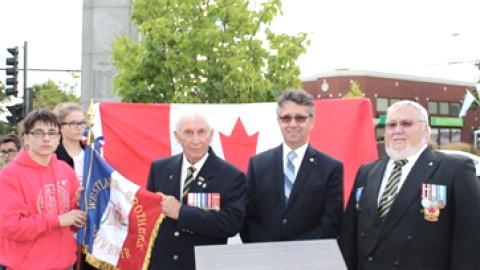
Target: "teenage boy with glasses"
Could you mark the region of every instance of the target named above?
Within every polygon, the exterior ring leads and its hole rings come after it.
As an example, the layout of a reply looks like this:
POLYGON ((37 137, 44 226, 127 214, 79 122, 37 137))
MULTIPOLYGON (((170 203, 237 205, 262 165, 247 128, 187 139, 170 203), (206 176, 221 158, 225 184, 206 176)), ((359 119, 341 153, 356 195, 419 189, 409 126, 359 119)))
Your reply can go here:
POLYGON ((9 269, 70 269, 76 260, 77 246, 71 229, 83 226, 85 222, 85 213, 77 209, 77 203, 80 194, 79 183, 73 169, 64 162, 58 160, 53 153, 58 146, 60 135, 60 124, 56 115, 49 111, 40 109, 30 112, 23 121, 23 132, 22 137, 25 147, 18 154, 15 160, 0 172, 0 264, 4 265, 9 269))

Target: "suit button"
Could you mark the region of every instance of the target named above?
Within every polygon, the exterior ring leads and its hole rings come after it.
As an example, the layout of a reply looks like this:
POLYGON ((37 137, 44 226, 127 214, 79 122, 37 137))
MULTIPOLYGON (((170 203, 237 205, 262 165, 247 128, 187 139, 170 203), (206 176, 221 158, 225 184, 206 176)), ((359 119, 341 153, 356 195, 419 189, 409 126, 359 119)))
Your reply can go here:
POLYGON ((283 219, 282 222, 283 226, 284 225, 288 223, 288 220, 287 219, 283 219))
POLYGON ((400 262, 396 261, 392 264, 395 266, 400 266, 400 262))
POLYGON ((363 232, 359 235, 363 238, 365 238, 365 234, 363 232))
POLYGON ((407 235, 407 240, 412 240, 413 238, 413 236, 409 235, 408 237, 407 235))
POLYGON ((368 261, 371 262, 373 261, 373 257, 368 257, 368 261))
POLYGON ((178 255, 176 254, 174 255, 173 256, 173 260, 176 261, 178 260, 178 255))
POLYGON ((179 236, 179 232, 177 231, 174 232, 174 237, 178 237, 179 236))

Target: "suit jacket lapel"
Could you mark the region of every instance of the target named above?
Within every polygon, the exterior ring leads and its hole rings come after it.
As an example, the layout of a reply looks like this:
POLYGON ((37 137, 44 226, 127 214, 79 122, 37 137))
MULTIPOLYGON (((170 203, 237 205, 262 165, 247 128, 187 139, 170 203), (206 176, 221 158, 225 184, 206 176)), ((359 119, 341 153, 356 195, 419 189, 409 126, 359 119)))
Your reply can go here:
MULTIPOLYGON (((279 199, 279 201, 283 203, 284 206, 285 204, 284 182, 284 178, 283 153, 283 149, 282 145, 279 146, 273 149, 271 159, 272 168, 272 172, 271 176, 272 186, 274 189, 274 191, 279 199)), ((265 174, 268 175, 268 173, 265 174)))
POLYGON ((175 196, 179 201, 180 199, 180 181, 184 180, 179 178, 181 178, 181 174, 182 158, 183 158, 182 154, 179 154, 172 159, 167 166, 166 171, 166 179, 164 193, 167 194, 175 196))
POLYGON ((375 164, 370 173, 365 180, 363 193, 362 200, 365 198, 365 201, 362 203, 366 209, 372 209, 370 213, 372 213, 370 217, 372 220, 377 219, 379 220, 378 211, 378 199, 380 187, 382 182, 386 167, 389 160, 388 156, 381 159, 381 161, 375 164))
MULTIPOLYGON (((384 157, 372 165, 373 167, 363 179, 359 179, 360 182, 358 186, 360 188, 364 187, 359 202, 360 207, 358 211, 362 211, 363 218, 363 226, 368 227, 372 232, 376 233, 375 239, 378 239, 378 229, 381 223, 378 212, 378 197, 380 188, 389 158, 388 157, 384 157)), ((366 242, 361 247, 367 254, 371 252, 379 241, 376 240, 366 242)))

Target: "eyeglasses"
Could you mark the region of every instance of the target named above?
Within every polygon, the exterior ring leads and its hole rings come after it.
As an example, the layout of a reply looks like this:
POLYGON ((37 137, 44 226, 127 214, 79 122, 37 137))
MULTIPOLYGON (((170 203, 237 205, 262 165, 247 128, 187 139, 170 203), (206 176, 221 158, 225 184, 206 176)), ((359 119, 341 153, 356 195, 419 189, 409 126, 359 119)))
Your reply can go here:
POLYGON ((81 121, 79 122, 75 121, 72 121, 68 122, 62 122, 61 125, 67 125, 70 126, 68 127, 72 129, 79 128, 85 128, 86 124, 86 121, 81 121))
POLYGON ((388 129, 393 130, 398 126, 399 126, 402 128, 409 128, 413 126, 416 122, 423 122, 425 121, 420 121, 406 120, 402 120, 399 122, 390 122, 385 124, 385 125, 388 129))
POLYGON ((2 150, 0 151, 0 155, 3 156, 12 155, 16 153, 18 151, 15 149, 13 149, 9 148, 11 149, 2 150))
POLYGON ((285 115, 283 116, 279 116, 280 121, 285 124, 287 124, 291 122, 293 118, 297 123, 303 123, 311 116, 297 115, 293 116, 289 115, 285 115))
POLYGON ((38 139, 42 139, 45 138, 46 135, 48 135, 50 139, 55 139, 59 137, 60 135, 60 133, 56 131, 51 130, 47 132, 46 132, 42 130, 36 130, 32 132, 30 132, 28 133, 34 136, 34 137, 38 139))

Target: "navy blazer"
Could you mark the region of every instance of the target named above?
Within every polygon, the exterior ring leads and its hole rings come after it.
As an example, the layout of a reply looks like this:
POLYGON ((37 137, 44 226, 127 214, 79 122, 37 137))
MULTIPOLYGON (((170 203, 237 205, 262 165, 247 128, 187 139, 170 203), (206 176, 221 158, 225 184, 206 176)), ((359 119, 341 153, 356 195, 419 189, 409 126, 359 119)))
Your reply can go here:
MULTIPOLYGON (((237 234, 241 227, 245 212, 245 177, 243 172, 220 158, 210 149, 208 158, 198 173, 190 189, 189 193, 220 193, 220 211, 211 210, 207 211, 194 206, 182 205, 178 221, 166 217, 162 222, 156 239, 151 257, 149 269, 173 269, 177 270, 186 269, 195 270, 194 251, 194 246, 200 245, 221 244, 227 243, 227 239, 237 234)), ((159 192, 180 198, 180 182, 183 153, 175 156, 154 161, 151 166, 146 189, 153 192, 159 192)))
POLYGON ((252 157, 249 162, 247 177, 247 215, 241 234, 243 242, 279 241, 330 238, 334 238, 338 236, 340 228, 341 218, 343 211, 343 164, 339 161, 308 146, 302 161, 287 204, 285 203, 284 188, 284 173, 282 145, 252 157))
POLYGON ((384 157, 374 162, 362 166, 358 171, 344 217, 339 243, 349 270, 360 269, 418 269, 453 270, 480 269, 480 184, 475 174, 475 170, 472 160, 463 157, 444 154, 427 148, 415 163, 402 186, 385 220, 381 221, 378 214, 378 194, 389 157, 384 157), (421 199, 421 187, 422 183, 446 186, 447 196, 445 209, 441 209, 438 221, 425 221, 421 199))

